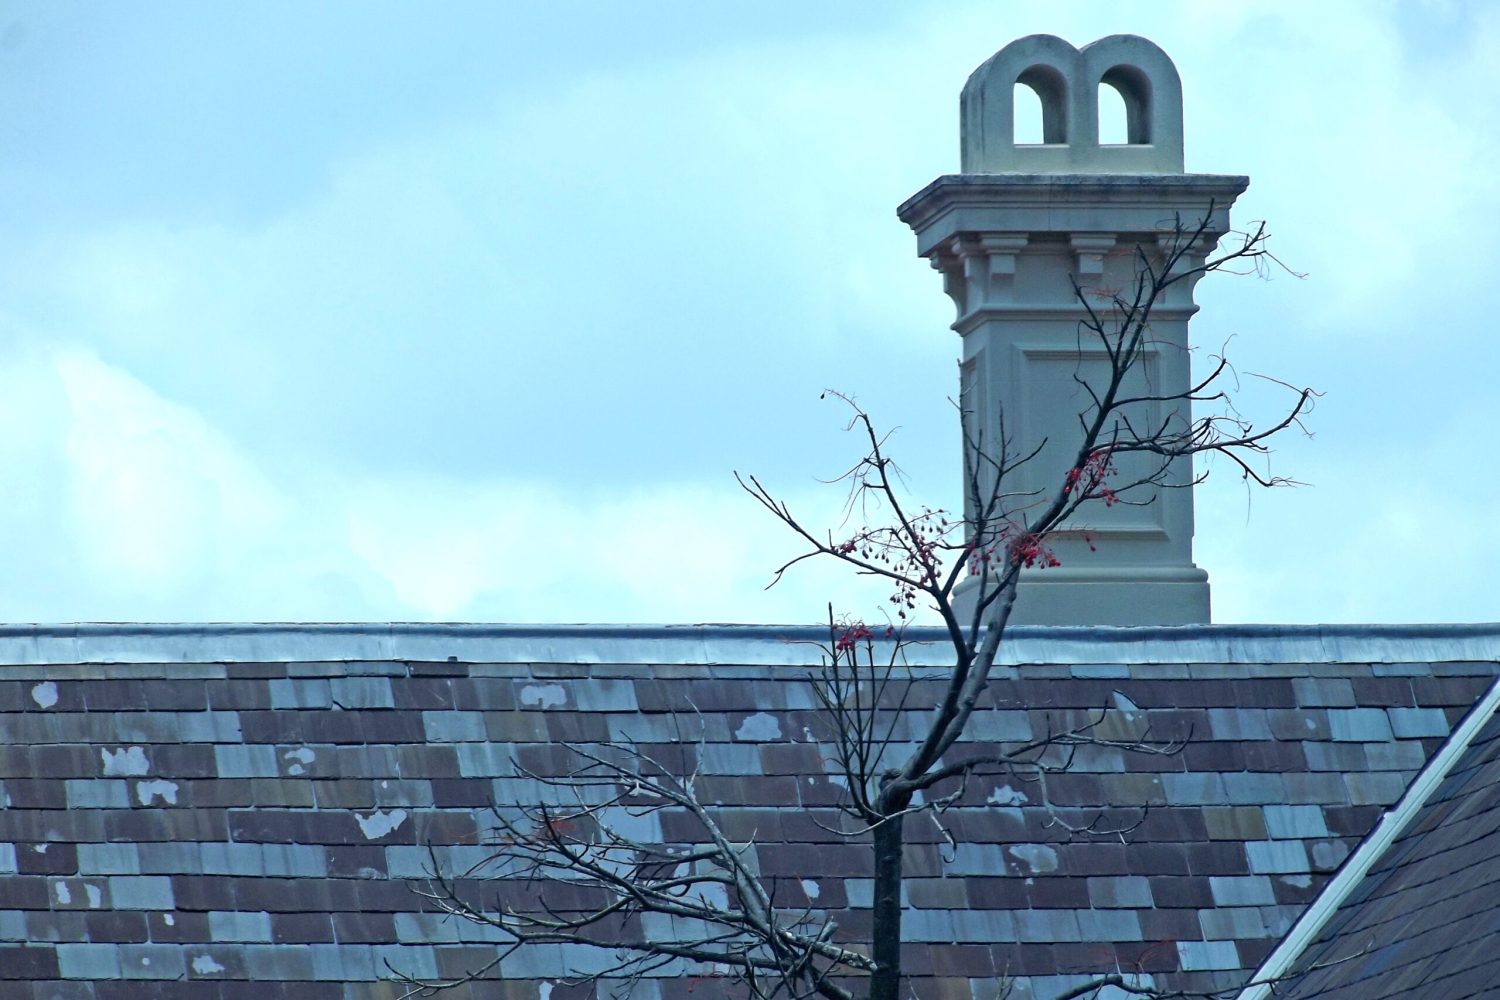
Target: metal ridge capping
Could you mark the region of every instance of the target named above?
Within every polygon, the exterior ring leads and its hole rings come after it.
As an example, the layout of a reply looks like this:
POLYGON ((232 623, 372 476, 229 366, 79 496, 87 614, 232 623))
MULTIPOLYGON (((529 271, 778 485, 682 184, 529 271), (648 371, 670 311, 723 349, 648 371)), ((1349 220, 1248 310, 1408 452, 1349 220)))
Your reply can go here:
MULTIPOLYGON (((827 641, 826 625, 643 625, 422 623, 78 623, 0 625, 0 665, 115 663, 195 663, 398 660, 516 663, 639 664, 657 663, 807 665, 819 662, 819 644, 827 641)), ((1303 663, 1500 661, 1500 624, 1374 625, 1259 625, 1249 624, 1127 627, 1017 626, 1010 629, 998 658, 1002 664, 1303 663)), ((908 629, 906 659, 915 666, 942 665, 951 659, 945 631, 935 626, 908 629)))

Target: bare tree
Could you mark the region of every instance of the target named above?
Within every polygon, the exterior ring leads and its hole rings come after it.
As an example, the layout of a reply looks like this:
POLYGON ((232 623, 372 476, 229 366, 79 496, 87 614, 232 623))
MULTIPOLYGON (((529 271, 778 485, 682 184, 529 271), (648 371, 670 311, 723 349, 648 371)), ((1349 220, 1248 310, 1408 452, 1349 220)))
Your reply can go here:
MULTIPOLYGON (((1185 392, 1153 395, 1133 376, 1150 346, 1152 313, 1173 286, 1216 271, 1255 271, 1273 263, 1264 227, 1233 235, 1233 245, 1210 255, 1212 205, 1198 224, 1175 223, 1160 241, 1132 250, 1133 281, 1123 290, 1074 289, 1085 312, 1078 337, 1102 350, 1103 366, 1074 375, 1089 401, 1079 416, 1079 443, 1062 475, 1044 491, 1016 489, 1017 471, 1038 459, 1043 445, 1000 439, 986 442, 966 412, 966 512, 907 507, 897 467, 870 417, 845 395, 864 454, 843 476, 853 510, 879 512, 879 524, 842 536, 811 528, 755 476, 738 477, 745 490, 806 543, 805 551, 778 569, 772 583, 801 561, 826 557, 891 584, 894 613, 884 627, 830 616, 822 669, 810 680, 826 721, 825 745, 844 790, 834 833, 868 842, 874 886, 870 940, 852 942, 838 932, 837 914, 780 903, 753 863, 752 843, 729 838, 697 791, 701 777, 690 760, 662 760, 629 741, 567 746, 577 766, 558 774, 521 771, 555 793, 553 803, 500 808, 491 856, 469 873, 438 873, 426 891, 439 908, 500 932, 509 942, 476 978, 487 974, 515 948, 551 943, 595 945, 601 961, 577 974, 594 982, 703 970, 735 981, 751 997, 896 1000, 902 979, 902 866, 907 824, 918 816, 938 824, 976 773, 1001 771, 1039 782, 1068 766, 1079 746, 1105 746, 1143 754, 1175 754, 1181 743, 1101 729, 1105 712, 1023 742, 985 749, 963 738, 990 678, 1025 570, 1057 565, 1052 543, 1062 532, 1078 533, 1078 514, 1087 507, 1151 502, 1160 490, 1182 487, 1181 464, 1195 455, 1218 455, 1254 485, 1279 485, 1260 464, 1272 437, 1299 424, 1315 393, 1287 386, 1291 402, 1279 418, 1258 430, 1232 408, 1233 369, 1221 357, 1185 392), (906 664, 906 625, 921 604, 936 615, 951 652, 935 707, 912 702, 913 685, 928 676, 906 664), (668 810, 691 817, 699 835, 689 844, 665 845, 639 835, 641 817, 668 810), (473 892, 472 880, 501 888, 498 906, 473 892), (916 740, 896 733, 913 715, 921 719, 916 740), (1146 422, 1153 403, 1177 416, 1146 422), (955 592, 968 579, 966 604, 955 592), (1185 402, 1199 412, 1184 420, 1185 402)), ((1175 996, 1112 974, 1066 993, 1081 998, 1111 987, 1142 995, 1175 996)), ((1054 810, 1054 819, 1080 835, 1097 832, 1104 813, 1079 823, 1054 810)), ((438 991, 448 984, 409 980, 414 994, 438 991)))

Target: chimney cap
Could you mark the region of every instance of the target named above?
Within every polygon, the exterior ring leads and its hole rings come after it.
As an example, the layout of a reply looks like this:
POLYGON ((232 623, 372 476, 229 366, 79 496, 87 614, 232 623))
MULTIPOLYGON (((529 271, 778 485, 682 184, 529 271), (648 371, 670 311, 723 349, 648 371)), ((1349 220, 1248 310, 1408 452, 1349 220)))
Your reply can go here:
POLYGON ((1181 174, 1184 170, 1181 83, 1173 63, 1155 43, 1136 35, 1110 35, 1078 49, 1057 36, 1038 34, 1020 38, 1001 49, 972 73, 961 96, 961 172, 968 174, 1012 173, 1181 174), (1043 142, 1039 144, 1016 143, 1014 133, 1014 87, 1029 86, 1042 102, 1043 142), (1101 85, 1113 86, 1124 100, 1127 122, 1127 143, 1100 145, 1098 93, 1101 85))

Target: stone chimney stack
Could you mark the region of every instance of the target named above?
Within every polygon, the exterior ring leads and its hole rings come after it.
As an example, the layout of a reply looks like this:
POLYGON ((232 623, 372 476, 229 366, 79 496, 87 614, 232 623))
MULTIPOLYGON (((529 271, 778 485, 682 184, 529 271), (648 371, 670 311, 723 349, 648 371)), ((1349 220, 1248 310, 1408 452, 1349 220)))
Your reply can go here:
MULTIPOLYGON (((967 439, 991 448, 1005 434, 1013 454, 1042 449, 1004 488, 1019 495, 1056 493, 1082 438, 1078 417, 1089 405, 1088 391, 1078 383, 1104 364, 1100 342, 1078 325, 1088 315, 1073 286, 1104 291, 1131 285, 1138 247, 1153 253, 1173 238, 1177 220, 1191 229, 1207 218, 1207 230, 1185 259, 1199 263, 1229 227, 1229 208, 1248 185, 1248 177, 1184 174, 1181 85, 1173 64, 1155 44, 1141 37, 1116 34, 1078 49, 1056 37, 1036 34, 1008 44, 974 72, 962 92, 961 173, 938 178, 901 206, 897 214, 917 233, 918 253, 943 275, 945 290, 958 308, 953 328, 963 338, 961 392, 967 439), (1019 144, 1014 137, 1013 104, 1017 84, 1034 90, 1042 105, 1043 143, 1019 144), (1127 143, 1110 146, 1099 142, 1099 92, 1102 85, 1119 91, 1126 109, 1127 143)), ((1192 562, 1193 493, 1186 489, 1163 489, 1146 505, 1089 503, 1052 542, 1061 566, 1025 571, 1012 622, 1019 624, 1126 625, 1205 623, 1211 619, 1207 574, 1192 562)), ((1196 308, 1191 281, 1182 281, 1153 310, 1139 388, 1162 398, 1186 392, 1190 384, 1188 323, 1196 308)), ((1187 422, 1189 403, 1153 402, 1143 420, 1187 422)), ((1194 475, 1189 460, 1177 460, 1167 483, 1190 484, 1194 475)))

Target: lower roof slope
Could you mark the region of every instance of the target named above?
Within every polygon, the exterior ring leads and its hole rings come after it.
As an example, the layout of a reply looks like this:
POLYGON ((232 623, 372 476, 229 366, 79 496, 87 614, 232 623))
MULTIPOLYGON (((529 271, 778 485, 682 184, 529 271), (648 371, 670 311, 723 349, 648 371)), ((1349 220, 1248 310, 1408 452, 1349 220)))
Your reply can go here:
POLYGON ((1481 716, 1455 734, 1454 740, 1467 739, 1450 768, 1349 893, 1336 906, 1315 939, 1304 948, 1275 992, 1288 1000, 1385 1000, 1390 997, 1447 1000, 1500 995, 1500 949, 1495 948, 1500 926, 1500 714, 1496 714, 1496 691, 1475 709, 1481 716))

